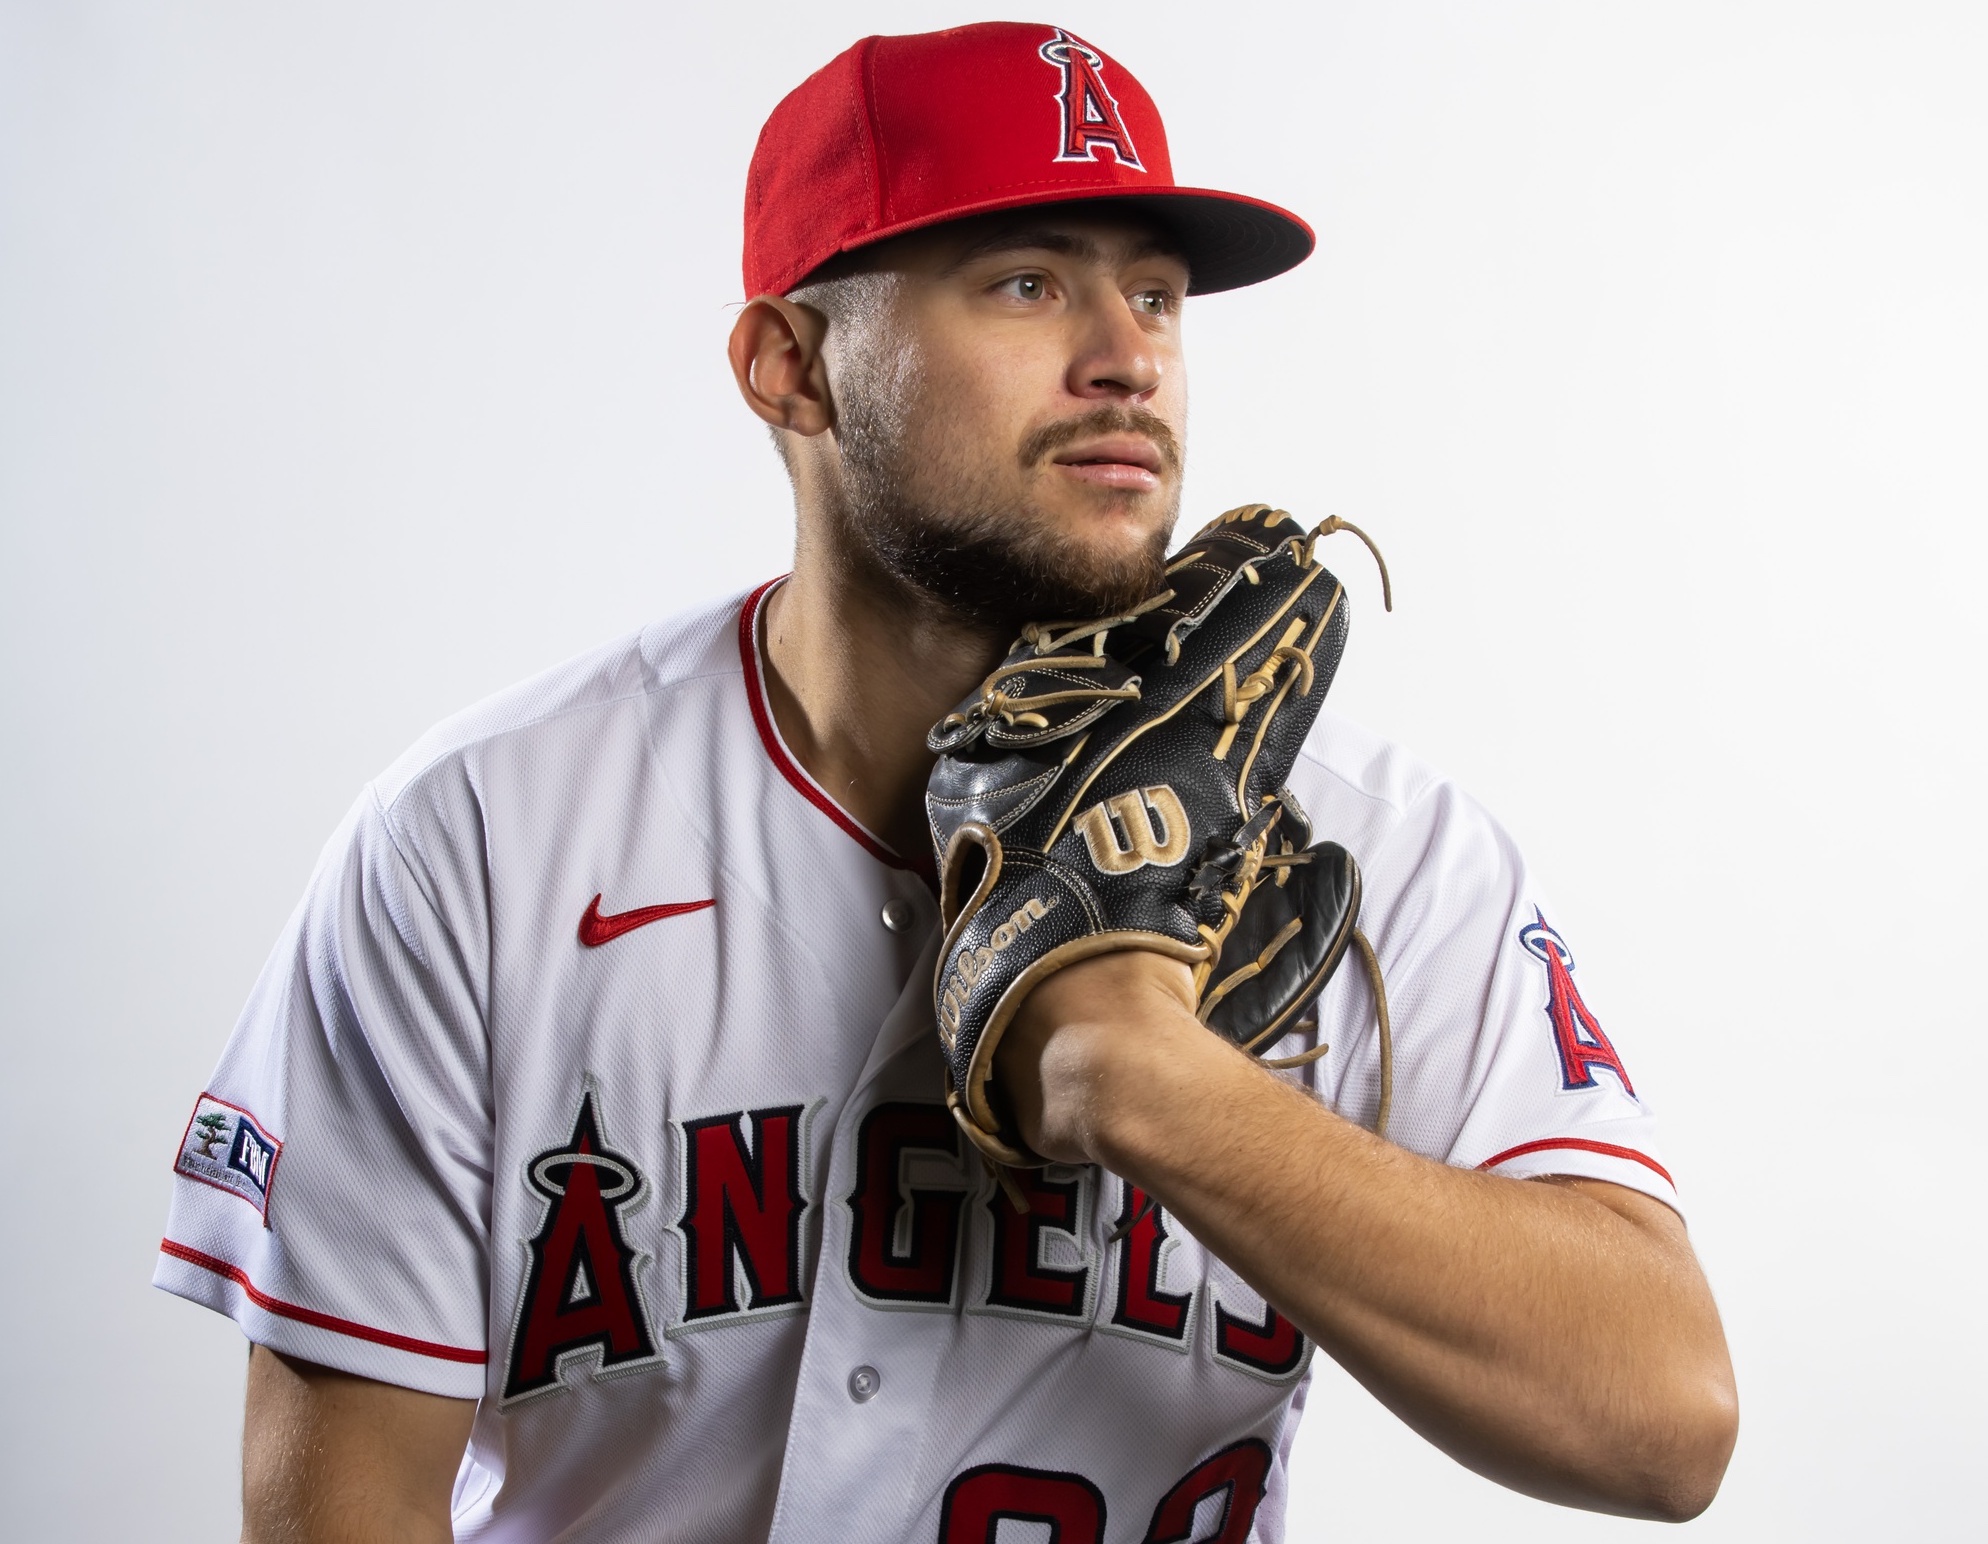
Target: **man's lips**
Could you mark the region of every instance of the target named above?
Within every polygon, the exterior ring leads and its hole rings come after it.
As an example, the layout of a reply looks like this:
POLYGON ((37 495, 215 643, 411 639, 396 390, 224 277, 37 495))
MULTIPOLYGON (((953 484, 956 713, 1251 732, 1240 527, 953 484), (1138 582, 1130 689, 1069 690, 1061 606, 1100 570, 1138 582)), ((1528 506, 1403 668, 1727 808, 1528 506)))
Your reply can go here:
POLYGON ((1138 435, 1115 435, 1080 442, 1062 450, 1053 459, 1053 463, 1078 480, 1110 487, 1133 489, 1150 489, 1158 486, 1165 459, 1156 445, 1148 438, 1138 435))

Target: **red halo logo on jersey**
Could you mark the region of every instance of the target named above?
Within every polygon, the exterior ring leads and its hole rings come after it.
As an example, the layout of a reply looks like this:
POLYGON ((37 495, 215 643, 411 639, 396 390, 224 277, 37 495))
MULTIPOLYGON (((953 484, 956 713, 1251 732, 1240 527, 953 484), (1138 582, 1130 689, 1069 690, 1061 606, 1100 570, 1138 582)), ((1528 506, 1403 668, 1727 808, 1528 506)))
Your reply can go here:
POLYGON ((1612 1043, 1582 999, 1573 981, 1574 960, 1564 941, 1535 908, 1535 922, 1520 929, 1520 942, 1546 965, 1549 993, 1546 1011, 1553 1031, 1561 1069, 1563 1090, 1574 1091, 1597 1087, 1594 1071, 1600 1067, 1612 1072, 1626 1094, 1635 1097, 1634 1087, 1612 1043))
POLYGON ((653 1363, 660 1359, 641 1295, 639 1273, 649 1257, 627 1242, 623 1217, 644 1203, 650 1186, 630 1158, 612 1149, 603 1138, 596 1091, 590 1087, 583 1094, 573 1130, 565 1142, 535 1155, 526 1166, 526 1183, 544 1204, 540 1228, 526 1243, 529 1262, 519 1301, 502 1401, 506 1403, 561 1386, 564 1363, 582 1356, 596 1360, 596 1377, 653 1363))
POLYGON ((1098 161, 1097 147, 1108 147, 1119 164, 1145 172, 1117 102, 1103 81, 1103 58, 1097 51, 1059 28, 1037 50, 1043 60, 1061 72, 1061 83, 1056 97, 1061 109, 1061 141, 1055 162, 1098 161))

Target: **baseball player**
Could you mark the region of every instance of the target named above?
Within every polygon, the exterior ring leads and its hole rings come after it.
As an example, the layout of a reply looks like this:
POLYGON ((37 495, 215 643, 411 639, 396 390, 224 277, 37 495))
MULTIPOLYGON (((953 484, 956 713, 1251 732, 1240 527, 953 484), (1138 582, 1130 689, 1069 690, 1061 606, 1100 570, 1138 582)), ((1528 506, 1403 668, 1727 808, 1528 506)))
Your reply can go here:
MULTIPOLYGON (((1177 186, 1156 107, 1116 61, 1062 28, 1002 23, 858 42, 782 100, 762 131, 749 174, 734 375, 790 471, 798 525, 793 573, 584 655, 440 725, 366 789, 330 842, 183 1133, 157 1284, 234 1317, 252 1343, 244 1449, 248 1539, 992 1541, 1027 1523, 1064 1544, 1280 1539, 1288 1453, 1317 1347, 1458 1460, 1535 1496, 1626 1514, 1681 1519, 1710 1501, 1736 1434, 1731 1369, 1630 1057, 1522 855, 1469 797, 1398 747, 1326 711, 1290 750, 1276 809, 1345 849, 1343 902, 1378 965, 1336 973, 1272 1048, 1215 1032, 1200 944, 1067 948, 1005 998, 970 1077, 953 1060, 982 963, 1079 915, 1024 900, 973 950, 964 892, 1000 894, 990 863, 967 873, 935 763, 972 782, 966 741, 1083 730, 1016 709, 1006 651, 1061 648, 1072 702, 1158 718, 1162 667, 1111 675, 1107 634, 1168 618, 1167 663, 1220 631, 1178 597, 1220 548, 1221 606, 1254 605, 1317 577, 1312 541, 1266 512, 1241 510, 1169 566, 1185 432, 1183 297, 1263 281, 1304 259, 1313 237, 1296 216, 1245 196, 1177 186), (1044 618, 1106 619, 1051 635, 1044 618)), ((1185 863, 1187 811, 1168 766, 1079 822, 1100 873, 1149 877, 1185 863)), ((1217 758, 1269 745, 1253 717, 1322 696, 1319 629, 1216 681, 1217 758)), ((1237 837, 1248 873, 1275 889, 1306 860, 1262 815, 1237 837)))

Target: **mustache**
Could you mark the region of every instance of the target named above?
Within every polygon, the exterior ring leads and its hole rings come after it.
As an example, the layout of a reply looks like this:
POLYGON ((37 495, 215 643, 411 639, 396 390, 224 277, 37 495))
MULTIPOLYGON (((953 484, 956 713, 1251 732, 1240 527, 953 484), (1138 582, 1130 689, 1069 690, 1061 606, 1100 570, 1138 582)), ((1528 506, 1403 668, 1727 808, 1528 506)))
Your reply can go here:
POLYGON ((1024 437, 1017 456, 1023 469, 1029 469, 1066 447, 1088 438, 1112 434, 1138 434, 1152 441, 1167 472, 1178 475, 1181 464, 1181 452, 1178 440, 1170 426, 1156 414, 1138 406, 1105 405, 1079 416, 1043 426, 1024 437))

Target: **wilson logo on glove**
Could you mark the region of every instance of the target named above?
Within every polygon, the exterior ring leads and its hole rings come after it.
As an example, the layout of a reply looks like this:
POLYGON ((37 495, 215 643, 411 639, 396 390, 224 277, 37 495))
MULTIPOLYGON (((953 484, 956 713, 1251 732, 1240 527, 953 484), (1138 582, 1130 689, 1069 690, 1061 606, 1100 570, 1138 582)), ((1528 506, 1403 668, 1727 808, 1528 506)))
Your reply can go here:
MULTIPOLYGON (((944 942, 934 988, 940 1042, 948 1061, 950 1107, 963 1130, 995 1164, 1037 1167, 992 1076, 995 1050, 1024 996, 1062 966, 1114 949, 1146 949, 1191 965, 1200 1020, 1244 1051, 1261 1056, 1311 1024, 1304 1016, 1349 947, 1358 948, 1375 991, 1383 1057, 1382 1128, 1390 1095, 1389 1035, 1377 961, 1357 927, 1361 878, 1351 855, 1333 842, 1313 843, 1309 822, 1285 784, 1337 667, 1348 629, 1343 588, 1313 555, 1318 537, 1352 527, 1334 517, 1308 532, 1284 512, 1253 504, 1229 512, 1202 530, 1166 565, 1167 587, 1128 613, 1084 622, 1032 623, 978 691, 931 731, 926 742, 937 754, 926 805, 940 870, 944 942)), ((1326 1053, 1316 1044, 1266 1065, 1295 1066, 1326 1053)))
POLYGON ((1006 922, 994 929, 986 945, 955 960, 951 981, 940 1000, 940 1039, 949 1054, 958 1031, 960 1016, 973 986, 997 955, 1005 951, 1058 903, 1054 897, 1047 901, 1032 898, 1015 910, 1006 922))
POLYGON ((1187 856, 1190 836, 1189 821, 1180 800, 1170 786, 1160 785, 1122 794, 1086 809, 1074 823, 1084 839, 1091 862, 1102 874, 1126 874, 1149 864, 1171 868, 1187 856), (1117 833, 1122 828, 1130 845, 1121 845, 1117 833))

